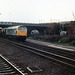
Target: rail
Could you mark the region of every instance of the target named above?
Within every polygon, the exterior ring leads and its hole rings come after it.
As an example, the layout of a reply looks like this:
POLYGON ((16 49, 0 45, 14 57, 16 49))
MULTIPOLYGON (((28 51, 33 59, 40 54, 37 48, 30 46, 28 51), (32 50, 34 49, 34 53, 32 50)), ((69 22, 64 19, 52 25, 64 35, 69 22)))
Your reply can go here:
MULTIPOLYGON (((47 58, 50 59, 60 62, 69 66, 75 68, 75 58, 67 57, 68 56, 63 56, 63 51, 62 54, 59 55, 58 53, 52 53, 45 51, 32 47, 22 44, 15 42, 7 40, 4 40, 4 42, 8 43, 21 48, 31 52, 35 53, 39 55, 47 58)), ((69 55, 69 53, 67 51, 66 53, 69 55)), ((70 55, 71 55, 71 54, 70 53, 70 55)), ((73 54, 73 56, 74 56, 74 55, 73 54)))
POLYGON ((0 54, 0 75, 26 75, 16 67, 3 56, 0 54))

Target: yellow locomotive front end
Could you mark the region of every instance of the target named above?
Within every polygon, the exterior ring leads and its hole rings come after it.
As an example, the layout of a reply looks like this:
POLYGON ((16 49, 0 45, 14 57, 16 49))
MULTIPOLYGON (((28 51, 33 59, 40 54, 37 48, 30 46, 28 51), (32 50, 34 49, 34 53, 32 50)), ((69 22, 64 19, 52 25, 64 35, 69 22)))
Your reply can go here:
POLYGON ((20 28, 22 29, 17 29, 17 36, 27 36, 27 28, 20 28))
POLYGON ((27 28, 25 27, 18 27, 17 30, 17 36, 22 39, 26 39, 27 37, 27 28))

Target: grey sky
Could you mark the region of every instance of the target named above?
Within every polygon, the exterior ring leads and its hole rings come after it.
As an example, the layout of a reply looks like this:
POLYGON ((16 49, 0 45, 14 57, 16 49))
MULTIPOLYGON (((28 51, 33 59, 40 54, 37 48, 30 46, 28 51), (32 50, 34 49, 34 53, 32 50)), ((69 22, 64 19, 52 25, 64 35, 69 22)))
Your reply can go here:
POLYGON ((44 22, 42 23, 47 22, 52 22, 57 21, 55 22, 61 21, 65 21, 66 19, 66 21, 70 20, 74 20, 72 13, 73 11, 75 14, 75 0, 0 0, 0 13, 1 13, 0 17, 0 21, 6 21, 21 22, 31 23, 35 23, 44 22))

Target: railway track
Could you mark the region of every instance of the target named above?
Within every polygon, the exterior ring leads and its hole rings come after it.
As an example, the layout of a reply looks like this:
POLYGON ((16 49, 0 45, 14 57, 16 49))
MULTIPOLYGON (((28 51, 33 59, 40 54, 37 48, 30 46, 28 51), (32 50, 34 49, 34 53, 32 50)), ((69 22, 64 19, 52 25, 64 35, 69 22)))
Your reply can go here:
POLYGON ((65 50, 67 49, 63 50, 59 48, 50 47, 37 44, 35 44, 30 42, 24 41, 26 42, 22 42, 16 41, 19 43, 29 46, 39 49, 43 50, 44 51, 51 52, 49 53, 54 53, 60 55, 61 53, 61 55, 66 57, 75 59, 75 51, 65 50))
MULTIPOLYGON (((13 45, 21 48, 26 50, 37 54, 46 58, 51 59, 55 61, 60 62, 69 66, 73 68, 75 68, 75 54, 73 53, 67 52, 69 51, 66 51, 62 50, 64 51, 57 50, 59 51, 55 50, 55 49, 54 47, 52 52, 46 51, 39 49, 26 45, 15 42, 7 40, 2 39, 5 41, 3 42, 5 42, 13 45), (57 51, 57 52, 56 53, 56 51, 57 51)), ((51 49, 52 49, 52 48, 51 47, 51 49)))
POLYGON ((0 55, 0 75, 26 75, 16 67, 4 57, 5 56, 0 55))

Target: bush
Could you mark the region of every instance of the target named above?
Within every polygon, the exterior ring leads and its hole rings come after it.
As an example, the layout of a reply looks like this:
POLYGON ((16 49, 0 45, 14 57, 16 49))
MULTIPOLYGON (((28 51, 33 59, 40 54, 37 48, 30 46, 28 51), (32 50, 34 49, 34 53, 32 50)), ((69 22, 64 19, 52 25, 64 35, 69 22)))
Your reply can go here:
POLYGON ((69 44, 75 46, 75 41, 73 41, 69 44))
POLYGON ((51 36, 47 39, 53 42, 58 42, 60 38, 61 40, 62 36, 58 35, 53 35, 51 36))
POLYGON ((70 41, 69 38, 63 38, 59 41, 62 43, 68 43, 70 41))

